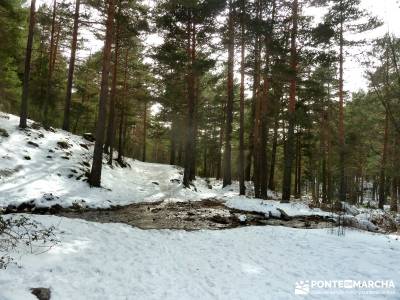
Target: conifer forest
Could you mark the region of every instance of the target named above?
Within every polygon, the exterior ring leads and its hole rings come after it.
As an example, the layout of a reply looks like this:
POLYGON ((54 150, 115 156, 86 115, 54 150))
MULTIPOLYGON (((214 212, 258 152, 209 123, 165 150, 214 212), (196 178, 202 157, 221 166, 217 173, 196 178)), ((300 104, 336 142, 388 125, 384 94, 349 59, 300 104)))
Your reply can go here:
POLYGON ((400 258, 400 14, 400 4, 393 0, 0 0, 0 300, 33 299, 359 299, 400 299, 400 274, 397 265, 400 258))

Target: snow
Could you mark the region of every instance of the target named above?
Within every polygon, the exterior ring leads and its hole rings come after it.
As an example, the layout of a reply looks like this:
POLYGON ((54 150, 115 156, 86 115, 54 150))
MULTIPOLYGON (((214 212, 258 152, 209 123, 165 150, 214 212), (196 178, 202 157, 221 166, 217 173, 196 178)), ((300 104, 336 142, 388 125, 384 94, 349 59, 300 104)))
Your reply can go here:
POLYGON ((238 220, 239 218, 240 222, 246 222, 247 218, 247 216, 245 215, 239 215, 238 220))
MULTIPOLYGON (((296 229, 276 226, 254 227, 217 231, 142 230, 122 224, 103 224, 53 216, 30 215, 46 227, 54 225, 60 243, 42 254, 31 254, 22 242, 12 254, 18 263, 0 271, 0 300, 37 299, 30 293, 29 288, 48 287, 52 292, 52 299, 222 299, 299 299, 295 292, 296 282, 311 280, 392 280, 399 286, 400 239, 398 235, 383 235, 346 229, 344 237, 325 229, 312 230, 296 229)), ((269 216, 279 217, 283 211, 290 216, 303 216, 316 215, 332 217, 332 213, 310 208, 304 200, 290 203, 280 203, 276 194, 269 192, 270 200, 254 199, 238 195, 238 182, 224 188, 219 180, 196 178, 193 188, 185 189, 182 185, 183 169, 174 166, 141 162, 127 158, 128 168, 103 165, 102 188, 90 188, 83 176, 90 168, 93 144, 80 137, 61 130, 47 131, 42 128, 18 130, 18 117, 0 112, 0 128, 8 131, 9 137, 0 137, 0 208, 31 201, 38 206, 50 206, 57 204, 68 207, 76 203, 94 208, 153 201, 180 202, 213 198, 232 208, 265 213, 269 216), (70 147, 64 150, 58 142, 66 142, 70 147)), ((375 225, 370 221, 384 218, 384 212, 349 207, 345 217, 369 230, 375 225)), ((310 294, 305 299, 366 299, 366 295, 342 294, 326 295, 310 294)), ((397 294, 379 295, 379 299, 400 299, 397 294)), ((243 213, 239 218, 244 223, 247 218, 243 213)))
POLYGON ((264 213, 268 216, 278 217, 282 216, 280 210, 282 210, 289 216, 304 216, 317 215, 327 217, 333 217, 332 213, 323 211, 319 209, 312 209, 306 204, 302 202, 281 203, 275 200, 270 200, 252 199, 241 196, 236 196, 228 199, 225 204, 228 207, 247 211, 251 211, 264 213))
MULTIPOLYGON (((192 232, 163 230, 142 230, 121 224, 101 224, 52 216, 33 216, 37 220, 47 226, 54 224, 61 243, 39 255, 24 253, 23 246, 19 246, 20 266, 10 265, 8 269, 0 272, 0 300, 34 299, 29 293, 29 287, 49 287, 55 300, 70 299, 260 299, 300 299, 293 293, 296 281, 316 280, 393 280, 398 287, 400 276, 398 265, 400 258, 400 241, 392 237, 347 229, 343 237, 325 230, 304 230, 281 227, 247 227, 233 230, 192 232)), ((363 295, 341 295, 325 296, 309 294, 305 299, 370 299, 363 295)), ((380 299, 398 299, 398 294, 373 296, 380 299)))
MULTIPOLYGON (((10 136, 0 138, 0 207, 5 207, 31 201, 38 207, 47 207, 58 204, 64 207, 69 207, 76 204, 93 208, 106 208, 114 205, 125 205, 141 202, 147 202, 168 201, 172 202, 191 201, 213 198, 225 201, 227 206, 234 208, 251 211, 259 211, 279 217, 281 208, 290 216, 315 214, 324 215, 330 214, 311 209, 304 203, 281 204, 280 201, 252 199, 238 195, 238 182, 234 183, 230 186, 222 188, 222 182, 214 179, 207 181, 201 178, 197 178, 192 189, 185 189, 182 184, 183 170, 179 167, 168 165, 142 162, 128 158, 126 160, 130 167, 124 168, 117 166, 110 167, 104 162, 102 176, 102 188, 91 188, 84 180, 84 173, 89 171, 92 158, 93 144, 79 136, 60 130, 47 131, 42 128, 36 129, 30 128, 26 131, 18 130, 19 118, 10 114, 0 113, 0 127, 6 130, 10 136), (63 149, 56 144, 63 141, 70 145, 70 149, 63 149), (29 141, 38 144, 38 148, 28 144, 29 141), (23 159, 28 155, 30 160, 23 159)), ((275 193, 269 191, 269 197, 276 197, 275 193)), ((34 123, 28 120, 28 126, 34 123)))
POLYGON ((10 136, 6 138, 0 137, 0 206, 15 205, 32 200, 39 206, 49 206, 57 204, 67 207, 75 203, 83 203, 90 207, 108 207, 112 205, 124 205, 129 203, 158 201, 170 197, 176 193, 183 194, 181 185, 178 181, 182 181, 182 170, 168 165, 144 163, 127 158, 130 168, 111 167, 107 165, 103 166, 102 188, 90 188, 86 181, 76 179, 90 168, 83 167, 82 162, 91 163, 92 144, 80 137, 61 130, 53 132, 31 128, 26 132, 18 129, 18 117, 4 113, 0 117, 0 128, 6 129, 10 136), (62 149, 56 145, 59 141, 64 141, 71 145, 71 149, 62 149), (28 140, 37 143, 40 147, 28 146, 28 140), (86 145, 90 148, 86 150, 81 144, 86 145), (52 195, 53 199, 48 200, 48 195, 52 195), (30 160, 23 159, 28 155, 30 160), (1 176, 5 172, 8 176, 1 176), (68 155, 69 159, 63 159, 68 155))

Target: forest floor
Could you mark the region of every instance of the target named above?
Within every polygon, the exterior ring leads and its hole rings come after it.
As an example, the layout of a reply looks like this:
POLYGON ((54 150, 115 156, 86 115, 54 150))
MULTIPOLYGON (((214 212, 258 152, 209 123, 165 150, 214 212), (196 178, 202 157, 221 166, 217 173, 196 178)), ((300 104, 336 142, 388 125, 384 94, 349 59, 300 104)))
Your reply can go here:
MULTIPOLYGON (((45 129, 30 121, 28 130, 19 130, 17 116, 0 113, 0 206, 6 220, 25 217, 38 222, 39 229, 53 226, 58 242, 34 242, 29 246, 22 241, 7 251, 0 249, 0 255, 11 255, 14 260, 6 269, 0 271, 0 300, 37 299, 31 293, 31 288, 42 288, 51 292, 51 299, 269 299, 389 299, 399 299, 397 288, 377 289, 323 289, 308 285, 313 280, 391 280, 399 286, 400 239, 397 233, 399 216, 383 211, 347 206, 342 216, 311 207, 306 199, 283 204, 276 200, 278 195, 270 192, 271 201, 251 198, 251 185, 247 184, 249 196, 239 196, 237 183, 224 189, 218 180, 197 178, 191 190, 182 187, 182 169, 174 166, 146 163, 127 158, 127 167, 103 165, 102 189, 90 188, 85 179, 90 166, 93 143, 81 137, 56 129, 45 129), (364 229, 358 230, 336 226, 341 217, 344 225, 364 229)), ((0 236, 0 246, 4 246, 4 237, 0 236)))
POLYGON ((322 228, 331 228, 336 226, 336 221, 332 218, 317 215, 286 217, 267 217, 264 213, 253 211, 246 211, 227 207, 222 202, 215 199, 207 199, 193 202, 171 202, 165 201, 154 203, 139 203, 111 209, 99 209, 79 210, 63 209, 55 214, 60 216, 71 218, 77 218, 95 222, 106 223, 122 223, 134 226, 143 229, 174 229, 178 230, 227 229, 249 226, 265 226, 270 225, 309 229, 322 228))

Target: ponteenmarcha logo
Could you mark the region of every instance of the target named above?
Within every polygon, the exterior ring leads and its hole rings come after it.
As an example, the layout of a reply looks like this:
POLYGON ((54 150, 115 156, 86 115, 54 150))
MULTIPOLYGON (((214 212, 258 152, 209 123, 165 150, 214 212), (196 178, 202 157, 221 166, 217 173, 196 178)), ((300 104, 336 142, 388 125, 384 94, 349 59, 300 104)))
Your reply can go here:
POLYGON ((302 280, 295 283, 295 294, 298 295, 321 294, 369 294, 373 295, 386 294, 395 294, 396 290, 395 285, 393 280, 302 280))
POLYGON ((308 295, 310 292, 310 288, 309 281, 307 280, 305 281, 300 281, 296 282, 295 290, 295 294, 298 295, 308 295))

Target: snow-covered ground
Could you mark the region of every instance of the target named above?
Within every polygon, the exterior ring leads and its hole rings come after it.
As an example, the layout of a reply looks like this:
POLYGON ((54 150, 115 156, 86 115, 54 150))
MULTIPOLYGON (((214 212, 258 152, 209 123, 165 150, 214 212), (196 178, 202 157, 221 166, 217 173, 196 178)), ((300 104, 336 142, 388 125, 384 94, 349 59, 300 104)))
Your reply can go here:
MULTIPOLYGON (((24 130, 18 130, 19 117, 10 114, 0 113, 0 127, 8 132, 8 137, 0 136, 0 207, 6 207, 11 204, 17 206, 22 203, 32 201, 37 206, 47 207, 58 204, 64 207, 69 207, 75 203, 90 207, 105 208, 114 205, 124 205, 140 202, 151 202, 163 200, 170 201, 193 201, 210 198, 214 198, 226 201, 229 207, 245 210, 258 211, 277 216, 281 215, 277 208, 284 210, 289 215, 308 215, 313 214, 326 215, 330 214, 316 209, 310 209, 305 203, 283 204, 273 200, 265 201, 238 196, 238 183, 224 189, 220 181, 211 180, 208 184, 203 178, 198 178, 195 182, 196 189, 184 189, 182 185, 183 170, 178 167, 161 164, 145 163, 128 158, 127 162, 130 167, 122 168, 116 165, 111 167, 104 163, 102 178, 102 188, 90 188, 85 179, 84 175, 90 168, 93 144, 79 136, 60 130, 49 131, 34 126, 24 130), (67 150, 60 146, 59 142, 68 144, 67 150)), ((271 197, 276 196, 270 192, 271 197)), ((29 121, 29 126, 34 123, 29 121)))
MULTIPOLYGON (((30 128, 23 130, 18 129, 19 117, 0 112, 0 130, 5 130, 8 134, 0 134, 0 207, 17 206, 22 203, 31 202, 38 207, 48 207, 58 204, 64 207, 69 207, 76 204, 93 208, 105 208, 115 205, 124 205, 141 202, 168 201, 172 202, 191 201, 213 198, 223 201, 229 207, 244 210, 261 212, 278 218, 284 210, 285 215, 294 216, 320 215, 328 218, 332 213, 310 208, 306 201, 298 201, 287 204, 279 203, 279 195, 269 191, 269 197, 277 200, 267 200, 255 199, 238 195, 238 183, 234 182, 232 186, 222 188, 222 182, 214 179, 206 180, 199 178, 194 182, 195 188, 185 189, 182 184, 183 170, 179 167, 161 164, 145 163, 127 158, 128 168, 122 168, 117 165, 111 167, 104 161, 102 177, 102 188, 90 188, 85 179, 92 160, 93 144, 81 137, 64 131, 55 129, 50 131, 34 125, 33 121, 28 121, 30 128)), ((374 224, 377 213, 383 213, 376 210, 362 210, 347 206, 351 214, 345 217, 355 226, 369 230, 378 230, 374 224)))
POLYGON ((90 168, 86 164, 91 164, 92 144, 81 137, 69 133, 61 130, 47 131, 42 128, 36 129, 30 128, 26 131, 19 130, 17 126, 19 121, 18 117, 2 113, 0 117, 0 128, 5 129, 10 137, 0 137, 0 206, 15 205, 32 200, 39 206, 50 206, 57 203, 67 207, 75 203, 83 203, 91 207, 108 207, 112 205, 123 205, 131 203, 149 201, 157 201, 171 197, 184 197, 188 191, 182 189, 181 181, 182 177, 182 171, 176 167, 168 165, 144 163, 130 159, 126 159, 131 168, 110 167, 104 164, 102 179, 102 188, 90 188, 82 175, 90 168), (69 144, 69 149, 63 149, 56 143, 65 142, 69 144), (27 142, 35 142, 38 146, 32 145, 27 142))
MULTIPOLYGON (((267 226, 215 231, 142 230, 121 224, 103 224, 53 216, 29 216, 47 227, 53 225, 60 243, 42 254, 32 254, 22 242, 11 254, 17 262, 0 271, 0 300, 35 299, 28 289, 42 287, 51 289, 53 299, 113 299, 285 299, 400 299, 399 291, 393 288, 357 289, 319 289, 311 286, 314 281, 375 281, 390 280, 397 288, 400 284, 400 242, 398 236, 381 235, 347 229, 343 237, 327 229, 309 230, 267 226), (296 282, 300 292, 309 291, 308 295, 298 296, 295 292, 296 282), (362 294, 369 291, 379 294, 371 296, 362 294)), ((142 202, 166 201, 177 202, 214 198, 224 202, 228 207, 259 212, 278 217, 283 211, 290 216, 322 215, 330 217, 330 213, 310 208, 305 201, 283 204, 276 200, 260 200, 238 195, 237 183, 223 189, 220 181, 198 178, 190 190, 182 187, 182 171, 179 167, 141 162, 127 158, 128 168, 103 166, 102 188, 89 188, 84 175, 90 168, 93 145, 85 139, 60 130, 48 131, 36 126, 27 130, 18 130, 18 117, 0 113, 0 208, 31 201, 38 206, 51 206, 57 204, 67 207, 76 203, 94 208, 142 202)), ((348 209, 349 217, 354 222, 369 222, 372 217, 368 210, 348 209)))
POLYGON ((248 199, 244 200, 243 197, 233 196, 226 201, 225 205, 229 207, 249 211, 253 211, 262 212, 279 218, 281 214, 280 210, 282 210, 289 216, 300 216, 319 215, 328 217, 333 215, 332 213, 323 211, 319 209, 314 209, 310 208, 307 204, 300 202, 284 203, 274 200, 248 199))
POLYGON ((119 224, 101 224, 52 216, 35 216, 34 218, 47 226, 55 224, 61 242, 46 253, 35 255, 24 253, 22 244, 19 248, 21 257, 19 261, 20 267, 11 264, 6 271, 0 271, 0 300, 35 299, 30 293, 29 288, 40 287, 50 288, 54 299, 80 299, 84 300, 99 299, 249 299, 399 299, 400 271, 398 264, 400 260, 400 241, 393 237, 351 230, 347 230, 343 237, 325 230, 304 230, 281 227, 248 227, 234 230, 192 232, 163 230, 142 230, 119 224), (308 280, 323 281, 335 280, 376 281, 387 280, 392 281, 396 288, 376 288, 372 290, 379 295, 368 296, 360 294, 372 289, 321 289, 311 288, 309 296, 295 295, 295 283, 308 280), (320 293, 332 293, 329 297, 320 293))

